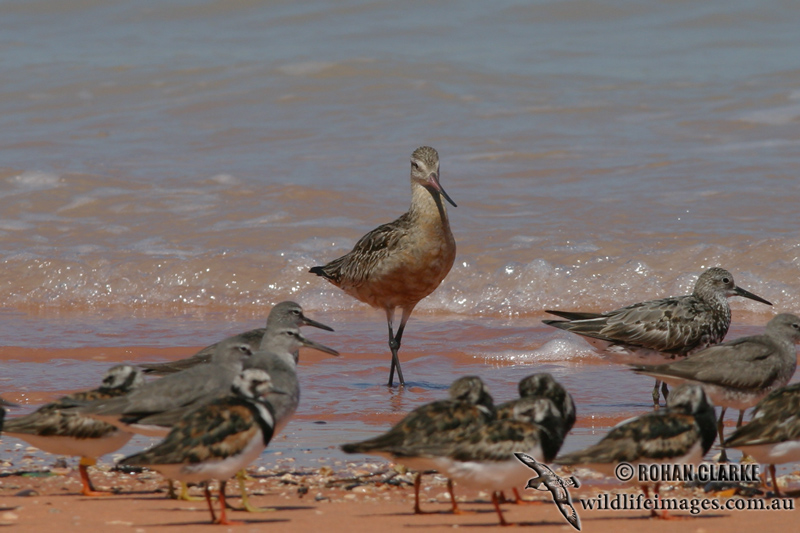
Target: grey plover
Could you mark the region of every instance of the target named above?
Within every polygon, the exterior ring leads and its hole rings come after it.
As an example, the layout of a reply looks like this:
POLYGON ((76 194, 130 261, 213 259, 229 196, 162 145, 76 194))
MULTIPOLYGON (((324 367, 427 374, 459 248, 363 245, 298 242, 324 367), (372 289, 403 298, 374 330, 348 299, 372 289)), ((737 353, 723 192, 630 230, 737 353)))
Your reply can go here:
MULTIPOLYGON (((495 417, 495 409, 492 398, 481 379, 476 376, 467 376, 458 379, 451 384, 448 399, 435 401, 421 406, 414 410, 388 431, 376 437, 364 441, 346 444, 341 447, 345 453, 360 453, 382 456, 417 471, 414 481, 415 493, 414 513, 422 515, 419 500, 422 472, 436 469, 434 458, 427 455, 423 456, 420 451, 423 446, 434 446, 444 443, 454 442, 466 438, 495 417)), ((452 481, 448 479, 448 485, 453 513, 459 513, 452 486, 452 481)))
POLYGON ((414 151, 411 158, 411 179, 412 198, 410 210, 394 221, 380 226, 363 236, 349 253, 324 265, 311 268, 310 272, 323 277, 353 297, 374 307, 385 311, 389 330, 389 345, 392 356, 388 384, 392 387, 395 368, 401 385, 405 383, 398 356, 402 336, 407 322, 415 306, 438 287, 452 267, 456 252, 456 244, 450 228, 447 212, 443 199, 456 206, 439 183, 439 155, 432 147, 423 146, 414 151), (402 310, 402 317, 396 333, 392 331, 395 311, 398 307, 402 310))
POLYGON ((225 488, 228 479, 254 461, 267 446, 272 438, 275 424, 271 401, 284 393, 271 382, 269 374, 259 369, 246 369, 234 379, 231 394, 200 407, 187 415, 178 422, 163 441, 152 448, 121 460, 120 464, 132 466, 142 466, 158 471, 167 477, 185 482, 203 483, 212 523, 231 524, 226 515, 225 488), (219 481, 220 517, 215 516, 208 482, 213 479, 219 481))
MULTIPOLYGON (((731 312, 727 299, 733 296, 740 296, 771 305, 768 301, 737 286, 731 273, 721 268, 713 267, 700 274, 691 295, 672 297, 633 304, 619 309, 603 313, 571 312, 552 310, 545 311, 567 320, 544 320, 546 324, 584 336, 593 345, 603 350, 620 353, 660 353, 672 358, 686 356, 704 348, 722 342, 730 326, 731 312)), ((658 408, 660 383, 657 379, 653 392, 654 407, 658 408)), ((667 390, 664 386, 665 399, 667 390)))
POLYGON ((86 496, 100 496, 108 493, 95 490, 88 474, 88 467, 95 465, 98 457, 112 452, 124 446, 131 438, 133 434, 108 424, 83 415, 62 411, 78 402, 94 401, 117 397, 128 393, 144 384, 144 378, 140 370, 130 365, 118 365, 111 368, 105 375, 99 388, 87 391, 73 393, 46 405, 27 415, 7 420, 4 429, 5 434, 25 441, 46 452, 58 455, 80 456, 79 470, 82 483, 82 494, 86 496))
MULTIPOLYGON (((554 462, 563 465, 583 465, 609 476, 613 476, 616 465, 623 461, 635 467, 641 463, 685 463, 698 464, 711 447, 716 437, 714 409, 700 385, 684 384, 675 388, 668 397, 666 409, 651 412, 622 423, 615 427, 598 443, 584 450, 560 456, 554 462)), ((653 508, 652 516, 666 518, 666 513, 660 514, 653 508)), ((642 485, 644 492, 648 495, 648 485, 642 485)), ((658 494, 658 484, 654 485, 654 493, 658 494)))
POLYGON ((759 402, 754 409, 751 421, 738 429, 724 441, 725 448, 736 448, 749 455, 760 463, 769 465, 775 495, 782 496, 777 480, 775 468, 776 464, 800 462, 800 389, 800 382, 791 385, 774 390, 759 402))
MULTIPOLYGON (((712 402, 722 408, 718 424, 719 441, 724 443, 723 430, 723 421, 726 408, 734 408, 740 410, 739 427, 743 412, 754 405, 772 391, 787 384, 795 372, 797 361, 795 343, 800 342, 800 318, 792 314, 782 313, 769 320, 764 334, 740 338, 707 348, 685 359, 662 365, 645 365, 631 366, 635 372, 648 375, 670 384, 695 383, 703 387, 712 402)), ((726 460, 723 448, 722 460, 726 460)))

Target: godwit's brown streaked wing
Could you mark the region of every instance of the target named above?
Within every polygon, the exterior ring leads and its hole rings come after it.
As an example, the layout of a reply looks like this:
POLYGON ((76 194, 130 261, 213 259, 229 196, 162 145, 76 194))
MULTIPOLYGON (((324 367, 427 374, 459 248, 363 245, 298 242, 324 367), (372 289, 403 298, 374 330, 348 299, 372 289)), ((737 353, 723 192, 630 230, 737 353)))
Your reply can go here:
POLYGON ((439 183, 439 154, 431 147, 423 146, 414 151, 411 158, 411 176, 412 201, 409 210, 395 221, 382 225, 363 236, 349 253, 324 265, 311 268, 310 272, 325 278, 354 298, 385 311, 389 330, 389 344, 392 355, 388 385, 392 387, 395 367, 401 385, 405 383, 399 362, 398 353, 404 328, 415 306, 438 287, 450 270, 455 258, 456 248, 443 199, 456 206, 439 183), (394 314, 398 306, 403 312, 396 335, 393 331, 394 314))

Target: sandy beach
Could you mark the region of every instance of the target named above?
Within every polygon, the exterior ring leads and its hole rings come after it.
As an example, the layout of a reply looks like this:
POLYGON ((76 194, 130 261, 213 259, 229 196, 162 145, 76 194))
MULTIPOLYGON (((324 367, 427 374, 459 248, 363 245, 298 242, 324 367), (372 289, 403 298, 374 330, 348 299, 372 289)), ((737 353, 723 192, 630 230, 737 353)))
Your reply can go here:
MULTIPOLYGON (((413 492, 410 473, 399 473, 385 462, 347 463, 338 469, 292 470, 282 468, 253 470, 247 483, 253 504, 276 509, 262 514, 230 510, 229 519, 243 522, 238 526, 211 526, 206 501, 191 502, 170 500, 166 497, 164 480, 156 473, 126 474, 108 471, 107 465, 93 474, 96 487, 113 491, 108 497, 87 498, 79 495, 80 483, 76 473, 52 475, 13 473, 0 477, 0 524, 10 526, 16 531, 41 532, 53 527, 62 532, 96 531, 145 532, 150 533, 206 529, 216 531, 303 531, 358 532, 423 530, 434 531, 457 528, 500 528, 488 494, 466 492, 457 496, 462 514, 452 515, 445 480, 437 476, 424 476, 421 505, 426 514, 413 515, 413 492)), ((796 525, 795 511, 711 511, 695 516, 680 511, 672 513, 674 520, 651 519, 646 510, 592 511, 577 507, 584 531, 603 533, 635 531, 745 532, 759 529, 769 531, 791 531, 796 525)), ((505 520, 541 533, 572 531, 546 493, 534 494, 530 490, 523 496, 537 503, 502 504, 505 520)), ((635 487, 602 485, 592 481, 587 487, 572 491, 574 502, 602 493, 639 494, 635 487)), ((662 497, 685 498, 713 498, 699 489, 686 489, 675 486, 662 490, 662 497)), ((237 509, 240 504, 236 483, 231 481, 226 492, 230 505, 237 509)), ((201 495, 200 488, 192 488, 192 494, 201 495)))

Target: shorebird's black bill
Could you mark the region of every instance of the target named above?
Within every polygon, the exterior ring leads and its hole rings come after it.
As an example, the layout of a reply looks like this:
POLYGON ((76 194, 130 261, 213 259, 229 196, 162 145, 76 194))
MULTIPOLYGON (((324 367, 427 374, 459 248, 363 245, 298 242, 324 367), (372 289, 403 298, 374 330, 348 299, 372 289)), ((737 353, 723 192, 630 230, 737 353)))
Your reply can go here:
POLYGON ((765 299, 762 298, 739 287, 734 288, 736 295, 740 296, 756 301, 772 306, 773 304, 765 299))
POLYGON ((453 207, 457 207, 457 204, 453 201, 442 187, 439 182, 439 178, 438 173, 431 173, 428 179, 429 184, 445 198, 453 207))
POLYGON ((300 315, 304 326, 305 325, 310 326, 329 331, 333 332, 335 330, 328 326, 321 323, 308 318, 304 315, 300 315))
POLYGON ((322 352, 330 354, 335 356, 339 356, 340 354, 339 352, 331 348, 316 342, 310 340, 302 336, 299 336, 299 339, 305 347, 312 348, 322 352))

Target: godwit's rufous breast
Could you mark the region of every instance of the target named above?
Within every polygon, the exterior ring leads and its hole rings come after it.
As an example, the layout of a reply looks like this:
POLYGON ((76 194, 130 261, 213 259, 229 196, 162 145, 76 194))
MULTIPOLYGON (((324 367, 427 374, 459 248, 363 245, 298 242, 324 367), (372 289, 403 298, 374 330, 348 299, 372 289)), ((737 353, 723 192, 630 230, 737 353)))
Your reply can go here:
POLYGON ((443 199, 456 206, 439 183, 439 156, 433 148, 425 146, 414 151, 411 158, 411 176, 412 202, 409 210, 395 221, 379 226, 362 237, 349 253, 324 265, 311 268, 310 272, 323 277, 353 297, 374 307, 385 310, 389 331, 389 344, 392 354, 392 360, 388 384, 392 386, 395 366, 401 386, 404 381, 397 354, 405 326, 416 304, 435 290, 451 269, 455 258, 456 248, 443 199), (397 307, 402 308, 402 317, 397 333, 393 333, 393 317, 397 307))
MULTIPOLYGON (((569 312, 552 310, 545 311, 567 320, 544 320, 546 324, 584 336, 594 345, 611 352, 659 352, 671 358, 686 356, 712 345, 722 342, 731 323, 731 312, 728 302, 729 297, 740 296, 771 305, 768 301, 737 286, 731 273, 722 268, 715 267, 707 270, 699 276, 692 294, 642 302, 604 313, 569 312)), ((658 407, 660 382, 657 379, 653 393, 654 407, 658 407)), ((663 394, 667 398, 666 386, 663 394)))

